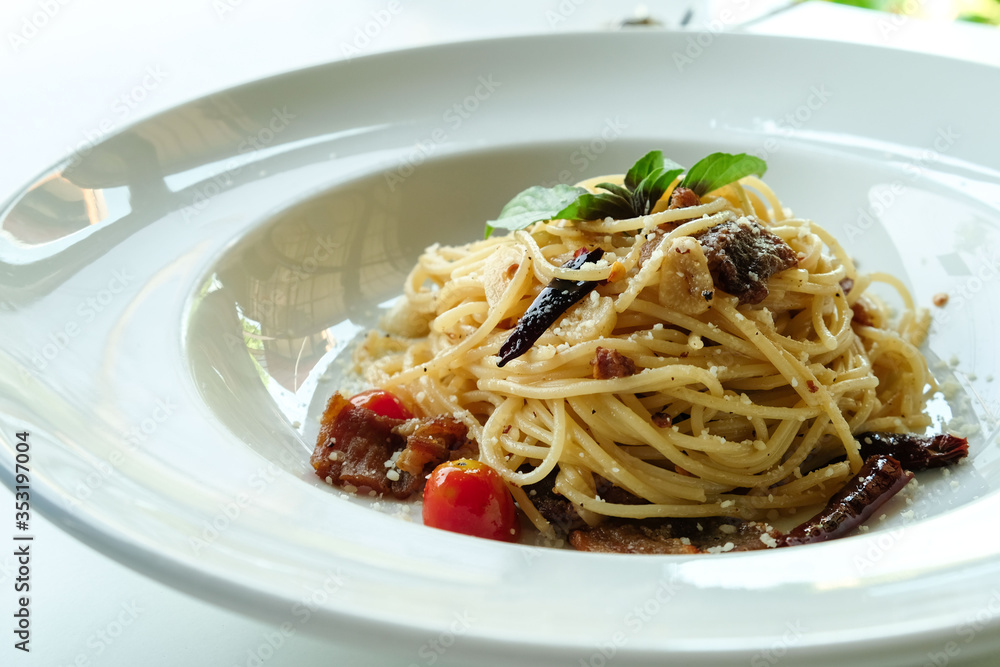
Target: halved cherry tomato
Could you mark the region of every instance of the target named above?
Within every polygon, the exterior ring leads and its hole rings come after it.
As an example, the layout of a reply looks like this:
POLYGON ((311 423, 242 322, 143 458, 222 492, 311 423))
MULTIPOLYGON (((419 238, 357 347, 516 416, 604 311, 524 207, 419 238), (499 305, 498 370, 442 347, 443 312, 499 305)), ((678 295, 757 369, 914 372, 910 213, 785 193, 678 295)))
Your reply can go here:
POLYGON ((394 395, 386 390, 374 389, 362 392, 350 398, 349 402, 355 406, 367 408, 384 417, 407 420, 414 417, 413 413, 394 395))
POLYGON ((430 475, 424 491, 423 508, 424 525, 474 536, 505 541, 515 541, 519 538, 520 526, 513 498, 499 474, 489 466, 471 459, 461 459, 440 464, 430 475))

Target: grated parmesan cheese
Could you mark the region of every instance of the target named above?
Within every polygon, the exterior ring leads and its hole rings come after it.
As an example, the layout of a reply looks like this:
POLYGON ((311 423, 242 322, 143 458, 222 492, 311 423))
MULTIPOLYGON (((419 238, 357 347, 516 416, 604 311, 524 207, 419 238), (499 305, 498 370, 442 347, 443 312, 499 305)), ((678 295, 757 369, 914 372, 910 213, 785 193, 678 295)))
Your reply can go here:
POLYGON ((735 548, 735 544, 731 542, 727 542, 721 546, 709 547, 706 551, 709 553, 723 553, 731 551, 735 548))

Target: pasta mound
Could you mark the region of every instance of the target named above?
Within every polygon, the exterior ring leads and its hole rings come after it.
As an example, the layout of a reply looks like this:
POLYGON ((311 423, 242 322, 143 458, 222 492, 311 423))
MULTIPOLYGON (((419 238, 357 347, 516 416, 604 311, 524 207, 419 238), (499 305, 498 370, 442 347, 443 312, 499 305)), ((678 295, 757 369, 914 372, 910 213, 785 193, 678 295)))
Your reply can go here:
POLYGON ((511 486, 520 507, 541 531, 550 530, 526 488, 556 471, 555 491, 572 501, 585 521, 594 525, 603 516, 636 518, 725 516, 761 520, 773 509, 802 507, 824 502, 862 467, 854 434, 866 431, 920 432, 931 422, 922 410, 933 381, 919 347, 930 321, 898 280, 884 274, 861 274, 835 239, 815 222, 790 215, 767 185, 753 175, 702 196, 694 206, 668 208, 675 182, 648 215, 620 220, 536 222, 526 229, 457 247, 430 246, 406 280, 404 296, 382 323, 389 336, 373 333, 356 356, 372 385, 390 390, 427 415, 447 414, 464 423, 480 446, 480 460, 497 470, 511 486), (524 355, 498 367, 498 351, 533 301, 553 279, 596 282, 592 290, 543 333, 524 355), (734 293, 739 280, 759 278, 754 267, 728 270, 711 244, 722 233, 767 234, 793 253, 790 267, 775 271, 751 297, 734 293), (874 280, 889 283, 900 293, 904 308, 896 318, 868 289, 874 280), (571 270, 561 266, 581 248, 604 250, 601 259, 571 270), (597 491, 607 482, 639 499, 634 502, 610 502, 597 491), (622 364, 612 376, 594 370, 599 354, 622 364))

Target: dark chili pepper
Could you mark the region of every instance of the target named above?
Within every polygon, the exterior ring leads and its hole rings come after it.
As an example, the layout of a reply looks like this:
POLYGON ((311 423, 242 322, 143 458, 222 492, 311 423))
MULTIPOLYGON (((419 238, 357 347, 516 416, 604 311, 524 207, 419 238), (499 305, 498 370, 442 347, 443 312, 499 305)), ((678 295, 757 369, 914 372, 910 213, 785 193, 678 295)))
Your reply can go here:
POLYGON ((825 508, 813 518, 801 524, 779 539, 778 547, 808 544, 842 537, 860 525, 890 498, 898 492, 913 477, 913 473, 904 469, 900 462, 890 456, 876 455, 867 459, 858 473, 836 494, 829 501, 825 508))
MULTIPOLYGON (((540 292, 507 340, 500 348, 498 366, 502 367, 511 360, 523 355, 534 343, 566 310, 579 301, 598 285, 598 281, 574 281, 557 278, 553 280, 540 292)), ((588 262, 595 262, 603 256, 603 249, 597 248, 589 252, 577 252, 574 258, 563 264, 561 268, 578 269, 588 262)))
POLYGON ((855 437, 860 445, 861 456, 866 458, 875 455, 887 455, 899 460, 906 470, 917 471, 953 464, 968 454, 968 443, 966 439, 947 434, 932 436, 921 436, 903 433, 865 432, 855 437))

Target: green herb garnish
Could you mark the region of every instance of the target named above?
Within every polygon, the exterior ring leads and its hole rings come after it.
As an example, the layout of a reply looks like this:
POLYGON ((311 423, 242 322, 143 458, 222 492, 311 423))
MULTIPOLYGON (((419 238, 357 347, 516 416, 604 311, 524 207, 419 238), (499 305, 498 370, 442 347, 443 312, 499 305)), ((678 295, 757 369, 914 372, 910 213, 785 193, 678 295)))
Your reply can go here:
POLYGON ((556 218, 590 220, 608 217, 619 219, 638 217, 649 213, 674 179, 684 171, 684 167, 670 160, 665 160, 661 151, 656 150, 648 153, 635 163, 626 174, 623 186, 607 183, 600 183, 596 187, 606 191, 601 193, 580 195, 574 202, 556 214, 556 218))
POLYGON ((744 153, 734 155, 726 153, 714 153, 697 162, 688 172, 680 186, 691 189, 700 196, 729 184, 749 175, 763 176, 767 167, 764 160, 744 153))
MULTIPOLYGON (((649 214, 674 180, 684 172, 684 167, 663 157, 661 150, 654 150, 639 159, 626 173, 623 186, 605 182, 595 186, 604 192, 592 193, 581 187, 559 185, 549 188, 534 186, 521 192, 505 205, 497 219, 486 223, 485 235, 488 239, 495 229, 500 228, 513 231, 523 229, 537 221, 559 219, 575 220, 624 219, 637 217, 649 214)), ((766 163, 762 159, 745 154, 714 153, 694 164, 680 184, 701 196, 751 174, 762 176, 766 170, 766 163)))
POLYGON ((550 188, 539 186, 532 186, 521 192, 503 207, 497 219, 486 222, 485 237, 489 238, 495 228, 513 230, 522 229, 537 221, 555 219, 560 211, 587 191, 583 188, 560 184, 550 188))

